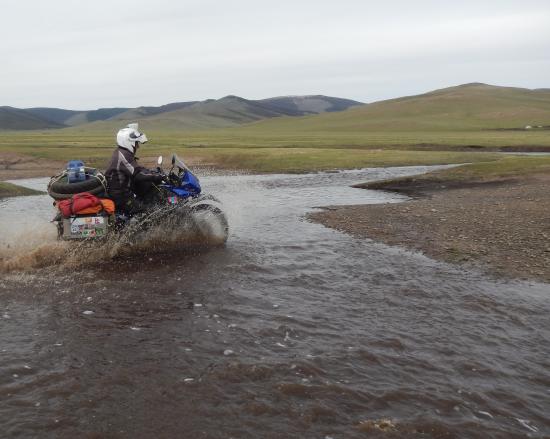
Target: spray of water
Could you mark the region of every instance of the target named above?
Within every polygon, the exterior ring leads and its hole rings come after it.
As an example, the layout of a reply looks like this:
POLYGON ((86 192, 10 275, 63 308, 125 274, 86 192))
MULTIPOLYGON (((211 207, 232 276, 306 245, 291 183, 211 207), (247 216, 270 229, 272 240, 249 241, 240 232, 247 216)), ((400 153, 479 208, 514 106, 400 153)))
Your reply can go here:
POLYGON ((150 254, 183 252, 191 248, 219 246, 224 244, 227 238, 227 228, 217 215, 206 211, 192 214, 183 218, 173 215, 159 220, 152 214, 126 228, 122 233, 114 234, 102 241, 57 241, 55 227, 50 224, 43 228, 22 231, 20 235, 0 244, 0 273, 19 271, 29 271, 48 267, 66 269, 90 266, 121 257, 143 257, 150 254))

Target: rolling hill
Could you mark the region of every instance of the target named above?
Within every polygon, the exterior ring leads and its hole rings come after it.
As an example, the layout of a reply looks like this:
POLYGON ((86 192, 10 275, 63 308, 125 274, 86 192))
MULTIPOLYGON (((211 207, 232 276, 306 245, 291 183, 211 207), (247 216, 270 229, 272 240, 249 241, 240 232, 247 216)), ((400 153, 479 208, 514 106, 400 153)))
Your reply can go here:
POLYGON ((61 128, 63 125, 23 110, 11 107, 4 106, 0 108, 0 129, 12 130, 39 129, 61 128))
POLYGON ((326 112, 332 112, 343 111, 354 106, 362 104, 353 100, 317 95, 311 95, 309 96, 288 96, 269 98, 258 101, 262 104, 286 114, 290 116, 295 115, 318 114, 326 112))
POLYGON ((216 100, 210 99, 205 101, 170 104, 162 107, 140 107, 120 114, 115 117, 95 125, 94 129, 112 128, 118 123, 123 122, 138 121, 144 129, 199 130, 231 127, 283 116, 301 116, 309 114, 316 114, 328 111, 342 111, 352 106, 363 105, 359 102, 346 99, 323 96, 302 96, 280 97, 257 100, 249 100, 234 95, 230 95, 216 100))
POLYGON ((106 118, 102 120, 108 119, 117 120, 136 120, 163 113, 174 111, 193 105, 197 103, 197 101, 186 102, 172 103, 156 107, 154 106, 145 106, 129 109, 110 118, 106 118))
POLYGON ((74 116, 70 118, 65 121, 65 125, 74 126, 97 121, 106 120, 115 117, 119 114, 129 110, 126 108, 101 108, 101 109, 83 112, 74 116))
POLYGON ((550 91, 546 89, 529 89, 493 86, 479 83, 473 83, 438 90, 423 94, 376 102, 353 108, 337 113, 327 113, 311 116, 263 121, 242 129, 250 131, 271 131, 304 133, 321 131, 340 132, 349 132, 442 131, 461 131, 501 129, 521 129, 528 125, 533 126, 550 126, 550 91))
POLYGON ((345 99, 322 96, 291 96, 252 100, 230 95, 216 100, 177 102, 157 107, 119 108, 102 109, 85 112, 48 108, 38 108, 22 110, 10 107, 0 107, 0 129, 38 129, 74 126, 80 130, 111 131, 128 122, 138 121, 145 130, 205 130, 236 127, 244 134, 275 132, 288 135, 323 132, 335 135, 339 133, 357 134, 378 132, 382 133, 411 132, 458 132, 488 130, 522 129, 526 126, 550 126, 550 89, 530 89, 494 86, 480 83, 472 83, 437 90, 422 94, 364 104, 345 99))
POLYGON ((249 100, 230 95, 217 100, 210 100, 193 104, 182 109, 155 115, 141 120, 144 126, 156 127, 160 125, 173 128, 190 129, 201 129, 229 127, 281 116, 302 116, 304 112, 292 109, 285 109, 259 101, 249 100))
POLYGON ((50 121, 62 126, 67 124, 66 122, 70 119, 84 113, 85 112, 74 110, 69 110, 56 108, 40 107, 34 108, 27 108, 20 111, 24 111, 44 120, 50 121))
POLYGON ((260 100, 249 100, 236 96, 227 96, 217 100, 211 99, 203 101, 178 102, 159 106, 145 106, 134 108, 105 108, 89 111, 79 111, 45 107, 21 109, 6 107, 4 119, 0 119, 0 129, 35 129, 85 126, 90 124, 92 129, 111 128, 132 121, 139 121, 145 127, 184 129, 204 129, 228 127, 280 116, 302 116, 308 114, 316 114, 328 111, 341 111, 361 103, 351 100, 318 95, 314 96, 295 96, 271 98, 260 100))
POLYGON ((104 108, 96 110, 87 111, 69 110, 56 108, 40 107, 36 108, 28 108, 21 110, 47 121, 54 122, 61 126, 73 126, 101 120, 105 120, 113 117, 130 109, 126 108, 104 108))

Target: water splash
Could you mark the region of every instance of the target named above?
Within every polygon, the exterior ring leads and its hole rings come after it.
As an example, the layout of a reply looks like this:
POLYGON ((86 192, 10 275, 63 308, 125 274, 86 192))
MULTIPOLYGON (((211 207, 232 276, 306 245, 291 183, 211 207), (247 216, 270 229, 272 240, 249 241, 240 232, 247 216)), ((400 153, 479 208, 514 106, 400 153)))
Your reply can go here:
POLYGON ((57 240, 55 227, 51 224, 46 224, 36 228, 23 230, 11 239, 4 239, 0 246, 0 273, 31 270, 49 267, 76 268, 97 264, 120 257, 142 257, 149 254, 174 253, 192 248, 224 245, 227 235, 221 222, 213 215, 208 212, 197 212, 185 218, 170 217, 158 222, 145 230, 140 228, 144 221, 154 219, 155 213, 150 214, 141 221, 121 232, 101 241, 63 241, 57 240))

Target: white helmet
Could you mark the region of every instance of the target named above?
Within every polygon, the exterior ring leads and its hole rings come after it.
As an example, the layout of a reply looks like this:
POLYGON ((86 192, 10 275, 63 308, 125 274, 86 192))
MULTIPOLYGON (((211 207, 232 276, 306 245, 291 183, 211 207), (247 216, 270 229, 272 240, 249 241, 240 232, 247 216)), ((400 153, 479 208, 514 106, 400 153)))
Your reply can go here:
POLYGON ((122 129, 118 131, 117 136, 117 145, 122 148, 126 149, 134 153, 136 152, 138 147, 137 142, 142 143, 146 143, 148 140, 145 134, 138 130, 138 123, 132 123, 127 125, 127 127, 122 129))

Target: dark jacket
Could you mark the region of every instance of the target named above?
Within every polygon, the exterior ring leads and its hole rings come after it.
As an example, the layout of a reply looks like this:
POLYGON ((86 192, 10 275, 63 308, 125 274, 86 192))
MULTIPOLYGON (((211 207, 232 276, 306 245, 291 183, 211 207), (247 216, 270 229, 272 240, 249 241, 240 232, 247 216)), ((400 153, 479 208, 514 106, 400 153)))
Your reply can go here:
POLYGON ((126 149, 119 147, 113 153, 112 157, 105 174, 107 181, 109 195, 113 198, 120 199, 133 197, 132 188, 135 182, 146 181, 158 181, 160 177, 149 170, 139 166, 133 153, 126 149))

